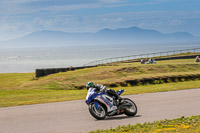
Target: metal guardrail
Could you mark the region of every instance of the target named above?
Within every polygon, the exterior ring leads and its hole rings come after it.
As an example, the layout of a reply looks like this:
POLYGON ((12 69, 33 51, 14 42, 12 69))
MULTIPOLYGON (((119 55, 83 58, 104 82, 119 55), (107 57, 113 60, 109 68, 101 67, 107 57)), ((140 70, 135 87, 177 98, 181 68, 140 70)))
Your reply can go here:
POLYGON ((159 57, 173 55, 183 53, 187 53, 191 52, 193 53, 200 52, 200 48, 194 48, 190 49, 177 50, 169 51, 162 52, 150 53, 144 54, 134 55, 126 56, 116 57, 104 59, 93 61, 83 65, 86 66, 94 66, 108 64, 108 63, 121 62, 127 60, 132 60, 137 59, 148 58, 159 57))

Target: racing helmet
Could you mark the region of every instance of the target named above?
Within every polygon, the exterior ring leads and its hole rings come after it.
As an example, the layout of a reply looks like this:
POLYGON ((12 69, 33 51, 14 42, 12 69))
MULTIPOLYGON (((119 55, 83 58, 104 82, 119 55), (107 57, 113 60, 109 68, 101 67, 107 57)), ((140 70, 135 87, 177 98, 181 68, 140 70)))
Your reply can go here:
POLYGON ((86 85, 87 90, 92 87, 95 87, 95 84, 92 82, 88 82, 86 85))

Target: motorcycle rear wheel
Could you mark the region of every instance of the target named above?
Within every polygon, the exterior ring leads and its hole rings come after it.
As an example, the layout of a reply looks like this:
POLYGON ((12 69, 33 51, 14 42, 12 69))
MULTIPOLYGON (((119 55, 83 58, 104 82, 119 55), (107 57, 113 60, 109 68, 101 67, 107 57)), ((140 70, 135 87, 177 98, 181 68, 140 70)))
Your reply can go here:
POLYGON ((92 116, 98 120, 102 120, 106 118, 106 110, 99 104, 98 103, 99 109, 97 109, 95 104, 94 103, 90 103, 89 106, 89 111, 92 116))
POLYGON ((131 116, 135 116, 137 113, 137 107, 135 103, 131 100, 127 98, 124 98, 124 103, 128 103, 132 105, 130 107, 126 107, 124 113, 126 114, 124 115, 131 116))

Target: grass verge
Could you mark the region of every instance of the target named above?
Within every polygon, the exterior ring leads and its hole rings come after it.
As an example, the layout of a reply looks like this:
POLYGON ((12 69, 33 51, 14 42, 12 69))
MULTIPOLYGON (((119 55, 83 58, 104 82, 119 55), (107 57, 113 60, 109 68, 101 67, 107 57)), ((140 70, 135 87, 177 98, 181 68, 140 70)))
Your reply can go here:
MULTIPOLYGON (((0 107, 5 107, 21 105, 37 104, 44 103, 56 102, 65 101, 76 100, 85 99, 87 93, 85 89, 83 90, 62 90, 42 89, 26 89, 24 90, 1 90, 0 93, 0 107)), ((196 81, 188 81, 182 82, 172 83, 149 85, 144 85, 132 87, 128 87, 114 88, 112 88, 116 90, 119 89, 125 89, 125 91, 124 95, 138 94, 145 93, 157 92, 168 91, 180 90, 187 89, 200 88, 199 80, 194 80, 196 81)))
POLYGON ((123 126, 119 126, 115 128, 112 128, 108 130, 102 130, 92 131, 88 133, 199 133, 200 131, 200 114, 199 116, 195 116, 184 118, 186 117, 177 118, 179 119, 168 120, 156 121, 156 122, 140 124, 123 126))

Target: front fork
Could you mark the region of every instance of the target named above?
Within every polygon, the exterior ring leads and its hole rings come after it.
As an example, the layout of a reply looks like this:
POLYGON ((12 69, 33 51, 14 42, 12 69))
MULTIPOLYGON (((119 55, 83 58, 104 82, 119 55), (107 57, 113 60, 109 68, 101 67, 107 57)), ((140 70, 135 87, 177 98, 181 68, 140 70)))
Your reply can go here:
POLYGON ((96 102, 92 102, 94 103, 97 110, 99 110, 99 104, 96 102))

